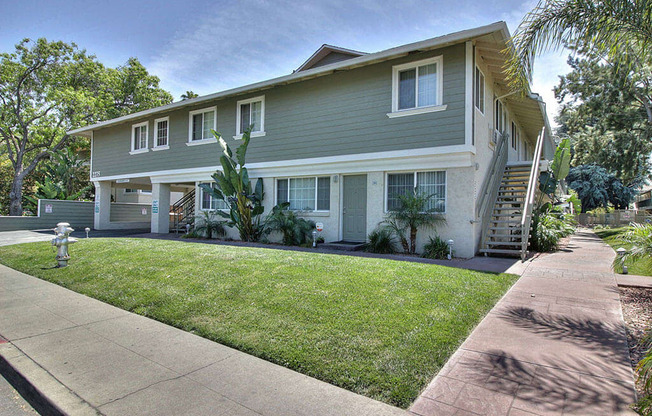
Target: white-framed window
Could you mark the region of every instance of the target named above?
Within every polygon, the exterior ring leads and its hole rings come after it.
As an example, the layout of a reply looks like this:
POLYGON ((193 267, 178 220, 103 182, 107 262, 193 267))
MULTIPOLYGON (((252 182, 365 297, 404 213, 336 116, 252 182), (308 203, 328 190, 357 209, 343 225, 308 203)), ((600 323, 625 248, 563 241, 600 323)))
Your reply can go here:
POLYGON ((216 124, 217 120, 216 107, 212 107, 203 109, 191 111, 189 113, 189 136, 187 145, 201 144, 211 142, 216 142, 217 140, 211 132, 217 128, 216 124))
POLYGON ((518 130, 516 124, 512 120, 511 125, 511 145, 514 150, 518 149, 517 148, 517 139, 518 141, 517 132, 518 130))
POLYGON ((132 125, 131 132, 131 149, 130 154, 134 154, 146 152, 148 151, 148 122, 143 122, 136 124, 132 125))
POLYGON ((445 110, 447 106, 443 105, 443 78, 442 74, 443 60, 442 55, 424 60, 393 66, 392 79, 392 113, 387 114, 389 118, 445 110))
POLYGON ((165 117, 154 120, 154 137, 153 150, 161 150, 169 148, 169 117, 165 117))
POLYGON ((238 101, 236 105, 236 134, 235 139, 241 139, 244 132, 251 127, 251 137, 260 137, 265 135, 265 96, 260 96, 238 101))
MULTIPOLYGON (((225 201, 216 197, 209 193, 204 191, 204 189, 200 187, 200 209, 204 211, 225 210, 229 209, 225 201)), ((216 183, 212 183, 212 188, 216 187, 216 183)))
POLYGON ((138 193, 139 190, 137 189, 125 188, 124 190, 124 194, 129 194, 138 193))
POLYGON ((290 203, 289 209, 301 211, 330 211, 330 176, 323 177, 301 177, 277 179, 276 184, 276 204, 280 204, 286 202, 290 203))
POLYGON ((484 75, 480 69, 476 65, 475 72, 474 95, 474 103, 476 108, 483 114, 485 110, 485 79, 484 75))
POLYGON ((497 132, 501 134, 506 132, 507 116, 503 104, 500 100, 496 99, 495 98, 494 119, 494 127, 497 132))
POLYGON ((417 171, 415 172, 407 172, 387 173, 386 180, 386 211, 392 211, 400 208, 400 196, 409 194, 413 192, 415 188, 419 194, 431 196, 427 209, 442 214, 446 212, 446 171, 417 171))

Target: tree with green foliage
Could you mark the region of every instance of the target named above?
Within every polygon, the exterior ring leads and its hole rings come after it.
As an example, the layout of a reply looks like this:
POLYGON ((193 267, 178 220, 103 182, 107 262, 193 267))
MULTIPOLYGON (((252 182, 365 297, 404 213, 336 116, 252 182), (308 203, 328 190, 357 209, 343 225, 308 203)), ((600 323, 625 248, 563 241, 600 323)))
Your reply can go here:
POLYGON ((261 216, 264 212, 263 199, 264 194, 262 179, 258 179, 254 188, 249 177, 248 171, 245 166, 247 149, 250 141, 251 128, 244 132, 241 145, 237 148, 234 155, 229 146, 219 133, 213 131, 213 135, 217 138, 223 150, 220 160, 222 171, 216 171, 212 176, 216 186, 212 184, 204 184, 200 185, 205 192, 226 203, 229 209, 228 213, 217 209, 216 213, 228 219, 227 225, 238 229, 241 241, 258 241, 264 232, 264 227, 261 221, 261 216))
POLYGON ((569 172, 571 156, 570 143, 569 139, 563 139, 556 148, 553 160, 550 166, 550 169, 541 173, 539 179, 539 190, 541 191, 538 205, 541 205, 543 195, 548 195, 551 200, 556 200, 556 191, 559 183, 566 178, 569 172))
POLYGON ((6 154, 12 166, 12 180, 9 192, 9 215, 22 215, 24 182, 42 161, 71 142, 71 138, 66 131, 98 121, 172 102, 172 96, 158 87, 158 78, 147 75, 145 68, 133 57, 126 65, 116 69, 107 69, 93 57, 75 45, 62 42, 50 42, 42 38, 33 42, 27 38, 16 45, 14 53, 0 53, 0 152, 6 154))
POLYGON ((595 165, 583 165, 571 168, 567 178, 568 186, 577 192, 579 198, 582 204, 582 208, 584 212, 600 207, 606 208, 611 204, 617 209, 626 209, 633 200, 637 190, 633 187, 623 185, 621 181, 602 167, 595 165))
POLYGON ((182 101, 185 100, 195 98, 199 96, 198 94, 190 90, 189 90, 180 96, 180 97, 182 101))
POLYGON ((399 203, 399 207, 395 210, 390 211, 385 222, 390 229, 395 232, 405 252, 415 254, 418 229, 434 229, 446 223, 445 217, 438 213, 434 207, 430 207, 430 202, 434 196, 421 193, 415 188, 413 191, 405 195, 398 195, 399 203), (409 237, 404 236, 407 231, 409 237))
POLYGON ((652 150, 652 124, 648 123, 648 118, 645 107, 639 97, 652 96, 652 85, 648 83, 638 83, 633 80, 634 73, 618 67, 603 59, 589 54, 580 58, 569 58, 568 63, 574 70, 560 78, 555 94, 561 106, 557 121, 560 126, 557 130, 558 135, 570 138, 573 152, 572 166, 592 164, 600 165, 618 177, 624 183, 629 184, 642 177, 649 177, 650 168, 649 157, 652 150))
MULTIPOLYGON (((541 0, 534 9, 525 16, 512 39, 513 48, 507 67, 508 76, 511 86, 522 91, 527 91, 531 78, 536 55, 553 48, 570 45, 617 63, 620 68, 634 71, 636 82, 650 84, 650 65, 652 61, 652 0, 541 0)), ((652 124, 652 100, 648 97, 640 97, 648 115, 648 122, 652 124)))

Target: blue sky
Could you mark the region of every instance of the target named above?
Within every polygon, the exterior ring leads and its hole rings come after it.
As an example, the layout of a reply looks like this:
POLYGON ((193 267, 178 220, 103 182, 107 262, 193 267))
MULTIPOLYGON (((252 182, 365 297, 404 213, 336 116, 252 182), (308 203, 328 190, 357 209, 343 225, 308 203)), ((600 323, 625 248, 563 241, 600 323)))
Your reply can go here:
MULTIPOLYGON (((367 52, 372 52, 502 20, 506 21, 512 34, 525 14, 535 6, 537 0, 486 0, 482 1, 454 0, 353 1, 339 0, 268 1, 260 0, 222 1, 187 0, 182 2, 124 0, 66 1, 0 0, 0 52, 12 51, 15 43, 26 37, 74 42, 97 56, 101 62, 111 66, 121 65, 131 56, 137 56, 151 73, 161 77, 161 86, 173 93, 176 101, 185 90, 192 90, 202 95, 290 73, 324 43, 367 52)), ((533 91, 541 93, 548 104, 551 121, 556 111, 556 104, 551 90, 557 83, 557 75, 569 72, 566 63, 567 52, 555 51, 540 57, 536 63, 533 91)))

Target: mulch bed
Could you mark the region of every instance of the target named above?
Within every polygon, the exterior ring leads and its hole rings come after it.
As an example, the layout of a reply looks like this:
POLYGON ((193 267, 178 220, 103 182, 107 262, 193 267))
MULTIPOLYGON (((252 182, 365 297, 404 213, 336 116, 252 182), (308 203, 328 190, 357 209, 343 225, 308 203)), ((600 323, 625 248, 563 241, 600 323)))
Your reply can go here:
MULTIPOLYGON (((652 326, 652 289, 636 288, 619 287, 623 314, 626 325, 630 356, 632 366, 635 370, 637 364, 643 357, 646 351, 639 343, 646 331, 649 331, 652 326)), ((640 383, 637 383, 637 390, 640 397, 643 393, 640 383)))

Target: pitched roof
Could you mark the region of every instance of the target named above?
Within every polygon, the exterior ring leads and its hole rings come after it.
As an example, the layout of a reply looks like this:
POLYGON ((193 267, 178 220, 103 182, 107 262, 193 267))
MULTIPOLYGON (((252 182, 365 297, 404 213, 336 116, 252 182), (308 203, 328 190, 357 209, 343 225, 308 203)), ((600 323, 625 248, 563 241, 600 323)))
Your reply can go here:
MULTIPOLYGON (((330 74, 336 71, 346 70, 369 65, 405 56, 414 51, 425 51, 460 43, 475 38, 490 35, 500 38, 503 43, 510 37, 507 25, 503 20, 488 25, 461 31, 372 53, 362 55, 334 63, 294 72, 291 74, 191 99, 175 102, 162 106, 142 111, 68 131, 67 134, 90 137, 91 131, 102 128, 119 124, 133 120, 186 107, 194 106, 205 102, 245 93, 267 89, 277 85, 287 84, 330 74)), ((361 53, 354 51, 350 51, 354 53, 361 53)))
POLYGON ((333 63, 360 56, 367 55, 367 53, 344 48, 332 45, 324 44, 298 68, 293 72, 297 72, 315 67, 321 62, 330 55, 336 54, 339 55, 337 61, 327 62, 329 63, 333 63))

